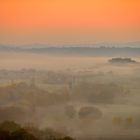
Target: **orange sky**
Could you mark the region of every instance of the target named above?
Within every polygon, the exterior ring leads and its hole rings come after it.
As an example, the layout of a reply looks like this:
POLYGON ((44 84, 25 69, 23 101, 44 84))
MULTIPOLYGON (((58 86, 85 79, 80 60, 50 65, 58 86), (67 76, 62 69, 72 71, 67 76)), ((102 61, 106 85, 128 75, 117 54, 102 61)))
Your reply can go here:
POLYGON ((53 43, 66 43, 64 42, 73 43, 77 42, 80 43, 89 43, 109 41, 117 41, 115 42, 124 41, 132 41, 139 40, 140 36, 140 0, 0 0, 0 43, 11 43, 23 44, 32 42, 53 43))

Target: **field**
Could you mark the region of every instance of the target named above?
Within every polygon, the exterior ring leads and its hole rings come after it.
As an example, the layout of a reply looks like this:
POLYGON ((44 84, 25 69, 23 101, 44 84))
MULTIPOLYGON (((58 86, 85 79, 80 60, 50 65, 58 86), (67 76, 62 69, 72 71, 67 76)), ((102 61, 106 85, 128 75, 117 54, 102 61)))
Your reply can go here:
MULTIPOLYGON (((71 136, 77 139, 112 139, 116 138, 121 139, 136 138, 136 139, 140 138, 139 130, 140 132, 140 105, 139 101, 140 97, 140 63, 132 64, 112 64, 107 61, 112 58, 110 57, 64 56, 57 56, 45 54, 26 53, 1 53, 0 56, 0 121, 2 122, 6 120, 14 121, 24 126, 29 122, 41 129, 50 128, 54 129, 54 130, 71 136)), ((140 58, 136 57, 135 60, 139 63, 140 58)))

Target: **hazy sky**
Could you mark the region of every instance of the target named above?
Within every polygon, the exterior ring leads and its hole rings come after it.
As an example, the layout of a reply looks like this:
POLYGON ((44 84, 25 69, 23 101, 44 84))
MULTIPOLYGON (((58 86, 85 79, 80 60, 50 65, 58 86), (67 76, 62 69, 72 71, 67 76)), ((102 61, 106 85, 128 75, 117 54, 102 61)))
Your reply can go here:
POLYGON ((0 44, 18 44, 41 43, 50 43, 54 44, 61 43, 84 43, 107 42, 115 42, 140 41, 140 0, 0 0, 0 44))

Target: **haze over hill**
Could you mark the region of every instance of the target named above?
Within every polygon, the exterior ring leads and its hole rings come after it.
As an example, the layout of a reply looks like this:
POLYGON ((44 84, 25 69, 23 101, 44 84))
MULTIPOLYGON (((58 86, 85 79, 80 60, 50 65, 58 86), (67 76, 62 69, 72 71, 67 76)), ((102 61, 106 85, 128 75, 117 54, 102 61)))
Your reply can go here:
POLYGON ((22 52, 39 53, 55 54, 60 55, 76 55, 93 56, 120 56, 125 57, 138 56, 140 52, 140 42, 128 42, 130 43, 116 44, 109 44, 104 43, 98 44, 78 44, 60 45, 53 45, 39 44, 35 44, 16 46, 11 45, 13 46, 0 45, 0 51, 3 52, 22 52))

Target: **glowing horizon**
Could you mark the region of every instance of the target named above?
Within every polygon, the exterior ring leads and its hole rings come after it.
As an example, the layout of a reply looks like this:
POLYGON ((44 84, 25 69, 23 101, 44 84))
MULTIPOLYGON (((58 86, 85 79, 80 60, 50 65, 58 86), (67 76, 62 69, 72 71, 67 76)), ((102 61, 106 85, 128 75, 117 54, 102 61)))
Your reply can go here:
POLYGON ((103 42, 105 41, 110 42, 132 41, 139 40, 140 36, 140 0, 20 0, 0 0, 0 43, 9 43, 20 44, 33 42, 52 43, 62 43, 66 42, 75 43, 75 42, 82 43, 103 42))

